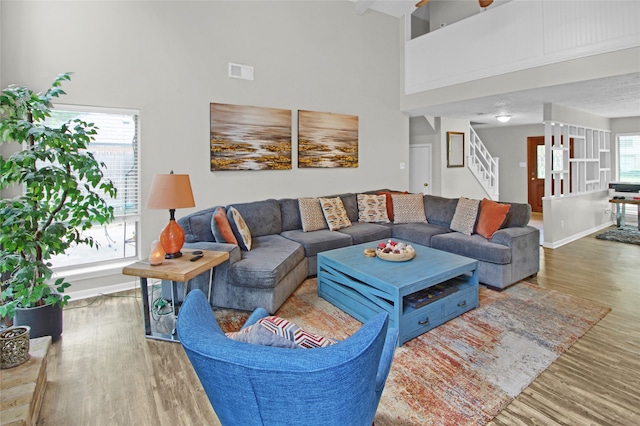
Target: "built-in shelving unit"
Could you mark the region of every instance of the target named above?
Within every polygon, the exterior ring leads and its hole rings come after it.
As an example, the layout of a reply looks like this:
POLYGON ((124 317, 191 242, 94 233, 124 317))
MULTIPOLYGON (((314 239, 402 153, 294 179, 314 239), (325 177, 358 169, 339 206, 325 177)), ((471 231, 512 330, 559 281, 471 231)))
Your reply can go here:
POLYGON ((545 197, 559 197, 571 194, 578 194, 606 190, 611 177, 611 141, 610 131, 554 122, 545 122, 545 155, 547 159, 545 177, 545 197))

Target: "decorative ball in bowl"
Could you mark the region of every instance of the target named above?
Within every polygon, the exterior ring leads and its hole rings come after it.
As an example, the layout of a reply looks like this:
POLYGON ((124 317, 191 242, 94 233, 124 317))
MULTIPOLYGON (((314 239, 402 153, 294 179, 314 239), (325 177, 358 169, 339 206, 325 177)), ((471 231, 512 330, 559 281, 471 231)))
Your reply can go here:
POLYGON ((415 251, 412 246, 402 242, 397 242, 393 240, 387 240, 389 241, 379 243, 375 252, 377 257, 384 260, 400 262, 410 260, 415 257, 415 251))

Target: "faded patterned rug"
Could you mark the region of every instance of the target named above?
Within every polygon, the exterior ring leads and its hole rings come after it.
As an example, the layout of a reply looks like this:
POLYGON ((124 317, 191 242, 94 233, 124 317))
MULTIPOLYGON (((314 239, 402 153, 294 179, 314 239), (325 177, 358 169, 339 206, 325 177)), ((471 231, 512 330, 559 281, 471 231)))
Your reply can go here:
POLYGON ((595 238, 603 240, 614 241, 632 244, 640 245, 640 230, 636 227, 632 227, 626 226, 624 227, 611 229, 597 235, 595 238))
MULTIPOLYGON (((409 341, 397 349, 393 363, 375 419, 376 426, 391 425, 423 426, 428 425, 484 425, 492 419, 556 359, 611 310, 606 306, 522 282, 502 292, 480 288, 480 307, 409 341)), ((308 330, 329 337, 345 339, 360 327, 361 323, 328 302, 318 297, 316 279, 307 279, 276 313, 308 330)), ((244 322, 249 314, 225 309, 216 311, 216 317, 225 331, 236 331, 244 322)))

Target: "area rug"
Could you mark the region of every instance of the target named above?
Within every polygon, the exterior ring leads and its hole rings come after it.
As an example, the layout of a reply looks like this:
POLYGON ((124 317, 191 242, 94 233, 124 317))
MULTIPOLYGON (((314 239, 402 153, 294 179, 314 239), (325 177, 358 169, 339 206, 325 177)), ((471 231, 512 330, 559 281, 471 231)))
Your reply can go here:
POLYGON ((636 227, 623 227, 611 229, 597 235, 595 238, 603 240, 614 241, 632 244, 640 245, 640 230, 636 227))
MULTIPOLYGON (((492 419, 556 359, 611 310, 607 307, 584 299, 567 295, 522 282, 502 292, 480 288, 480 307, 405 343, 402 347, 397 348, 393 363, 375 419, 376 426, 391 425, 421 426, 426 425, 484 425, 492 419)), ((360 327, 361 323, 328 302, 317 297, 317 279, 307 279, 276 313, 304 328, 328 337, 345 339, 360 327)), ((225 331, 237 330, 249 314, 230 310, 216 310, 216 317, 225 331)))

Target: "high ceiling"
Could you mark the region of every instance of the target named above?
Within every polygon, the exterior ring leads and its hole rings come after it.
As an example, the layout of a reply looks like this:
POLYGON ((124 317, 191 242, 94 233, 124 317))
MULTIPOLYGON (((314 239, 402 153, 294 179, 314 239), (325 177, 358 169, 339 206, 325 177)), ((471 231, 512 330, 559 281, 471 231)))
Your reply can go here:
MULTIPOLYGON (((420 115, 448 117, 469 120, 479 127, 500 126, 506 125, 497 121, 496 116, 503 114, 512 115, 511 119, 507 125, 537 124, 543 121, 543 103, 553 103, 609 118, 632 117, 640 116, 640 63, 638 63, 638 72, 619 76, 515 92, 463 101, 430 106, 419 110, 420 115)), ((393 0, 353 0, 355 4, 356 13, 362 14, 376 11, 400 18, 405 14, 414 12, 417 1, 393 0)), ((496 0, 492 7, 497 6, 505 0, 496 0)))

